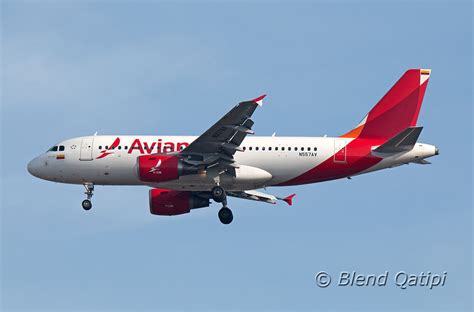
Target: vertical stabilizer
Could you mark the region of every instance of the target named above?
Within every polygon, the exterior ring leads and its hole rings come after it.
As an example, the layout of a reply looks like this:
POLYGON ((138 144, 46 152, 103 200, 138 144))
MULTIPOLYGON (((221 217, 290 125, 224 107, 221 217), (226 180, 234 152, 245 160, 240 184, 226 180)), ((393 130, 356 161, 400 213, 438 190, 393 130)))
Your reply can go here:
POLYGON ((409 127, 415 127, 425 92, 431 72, 431 69, 411 69, 406 72, 372 109, 364 118, 357 127, 341 136, 351 138, 368 138, 388 140, 409 127))

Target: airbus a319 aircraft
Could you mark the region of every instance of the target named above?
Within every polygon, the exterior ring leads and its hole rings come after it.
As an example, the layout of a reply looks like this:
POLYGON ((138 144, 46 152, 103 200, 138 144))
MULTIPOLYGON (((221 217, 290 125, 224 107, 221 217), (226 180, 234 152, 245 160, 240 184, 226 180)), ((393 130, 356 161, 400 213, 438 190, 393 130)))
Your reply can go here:
POLYGON ((256 191, 260 188, 306 184, 344 178, 410 163, 429 164, 426 158, 439 154, 438 148, 432 145, 416 142, 423 128, 416 125, 431 69, 409 69, 355 128, 337 137, 254 137, 252 116, 257 107, 262 105, 265 95, 238 104, 200 136, 127 136, 123 135, 103 136, 94 135, 64 140, 28 163, 28 170, 32 175, 45 180, 62 183, 83 184, 87 198, 82 203, 83 209, 88 210, 92 207, 91 199, 95 185, 149 185, 149 208, 153 215, 178 215, 188 213, 193 209, 210 206, 210 199, 223 204, 217 215, 224 225, 233 221, 232 211, 227 207, 227 196, 275 204, 279 199, 291 205, 294 194, 283 198, 256 191))

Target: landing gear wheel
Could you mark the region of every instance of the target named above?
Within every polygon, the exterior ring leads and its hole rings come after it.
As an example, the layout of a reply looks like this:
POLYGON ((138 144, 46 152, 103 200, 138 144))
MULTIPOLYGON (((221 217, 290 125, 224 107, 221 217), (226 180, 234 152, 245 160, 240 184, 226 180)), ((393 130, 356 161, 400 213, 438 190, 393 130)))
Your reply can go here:
POLYGON ((218 202, 222 202, 225 200, 226 196, 225 192, 223 188, 219 186, 215 186, 211 191, 211 194, 214 201, 218 202))
POLYGON ((94 184, 92 183, 84 183, 83 185, 86 191, 85 193, 87 197, 82 203, 82 208, 85 210, 89 210, 92 208, 92 204, 90 199, 92 198, 94 189, 94 184))
POLYGON ((82 206, 84 210, 90 210, 92 208, 92 204, 90 200, 89 199, 86 199, 82 202, 82 206))
POLYGON ((233 215, 231 210, 227 207, 224 207, 220 209, 218 213, 219 220, 224 224, 229 224, 231 223, 233 219, 233 215))

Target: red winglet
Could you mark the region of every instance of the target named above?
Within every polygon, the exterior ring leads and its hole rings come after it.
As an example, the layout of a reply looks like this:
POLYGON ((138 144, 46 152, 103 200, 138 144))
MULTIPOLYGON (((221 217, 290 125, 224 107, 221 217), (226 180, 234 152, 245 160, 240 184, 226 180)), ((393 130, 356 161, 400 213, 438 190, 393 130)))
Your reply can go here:
POLYGON ((264 94, 260 96, 250 101, 252 101, 256 103, 261 106, 263 104, 263 100, 266 96, 266 94, 264 94))
POLYGON ((283 201, 284 201, 289 205, 291 206, 292 205, 293 197, 297 194, 293 194, 288 196, 284 198, 283 197, 283 201))

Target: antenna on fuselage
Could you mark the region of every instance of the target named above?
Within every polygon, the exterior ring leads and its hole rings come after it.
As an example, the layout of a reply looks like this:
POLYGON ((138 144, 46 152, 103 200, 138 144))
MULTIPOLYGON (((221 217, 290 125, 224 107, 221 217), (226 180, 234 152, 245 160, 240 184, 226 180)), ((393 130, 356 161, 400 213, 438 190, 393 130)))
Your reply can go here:
POLYGON ((93 136, 97 136, 98 132, 96 131, 93 136))

